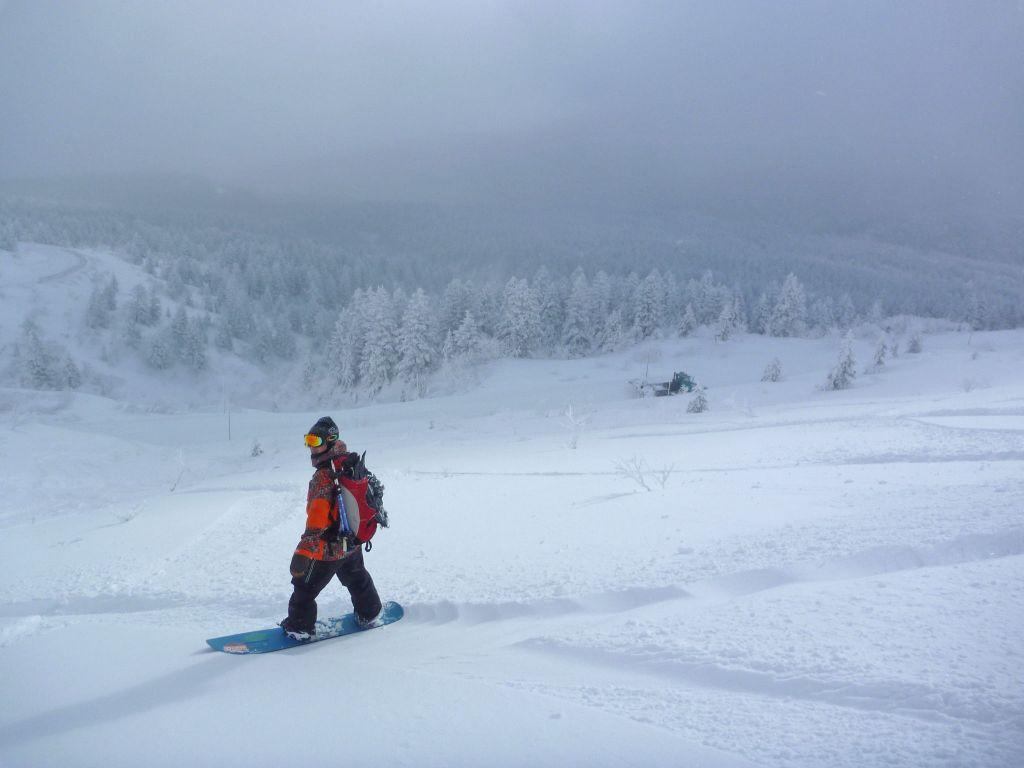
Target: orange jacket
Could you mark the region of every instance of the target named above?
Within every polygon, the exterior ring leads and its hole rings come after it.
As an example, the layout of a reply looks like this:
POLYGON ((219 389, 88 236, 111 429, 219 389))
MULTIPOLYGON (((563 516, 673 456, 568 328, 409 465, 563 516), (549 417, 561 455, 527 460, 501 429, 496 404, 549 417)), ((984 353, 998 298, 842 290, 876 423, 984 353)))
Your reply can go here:
POLYGON ((347 553, 343 542, 326 542, 323 537, 337 517, 335 487, 331 474, 332 470, 332 461, 347 453, 347 447, 343 441, 339 440, 324 454, 313 457, 316 469, 308 487, 306 511, 306 525, 294 555, 317 560, 333 561, 343 558, 347 553))

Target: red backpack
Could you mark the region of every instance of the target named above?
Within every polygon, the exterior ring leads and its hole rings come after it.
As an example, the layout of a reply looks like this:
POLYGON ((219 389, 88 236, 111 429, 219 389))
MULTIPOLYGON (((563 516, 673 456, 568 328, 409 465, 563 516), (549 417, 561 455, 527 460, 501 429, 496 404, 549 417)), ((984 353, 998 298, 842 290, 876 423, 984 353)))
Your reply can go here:
POLYGON ((388 527, 388 517, 383 505, 384 486, 375 475, 366 468, 363 454, 352 452, 332 461, 334 471, 332 475, 335 484, 337 519, 330 532, 335 534, 338 539, 350 537, 355 539, 357 545, 365 545, 366 552, 372 548, 371 540, 379 527, 388 527))

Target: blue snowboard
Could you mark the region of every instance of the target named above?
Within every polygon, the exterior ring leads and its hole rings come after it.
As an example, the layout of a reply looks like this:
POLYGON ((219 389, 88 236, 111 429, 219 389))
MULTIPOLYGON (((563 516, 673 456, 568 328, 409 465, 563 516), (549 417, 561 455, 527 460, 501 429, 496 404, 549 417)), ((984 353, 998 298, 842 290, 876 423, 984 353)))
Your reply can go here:
POLYGON ((288 637, 280 627, 208 639, 207 643, 215 650, 236 654, 264 653, 292 648, 335 637, 356 633, 395 622, 403 618, 404 610, 397 602, 386 602, 379 620, 370 627, 362 628, 353 614, 319 620, 316 624, 316 634, 310 640, 300 641, 288 637))

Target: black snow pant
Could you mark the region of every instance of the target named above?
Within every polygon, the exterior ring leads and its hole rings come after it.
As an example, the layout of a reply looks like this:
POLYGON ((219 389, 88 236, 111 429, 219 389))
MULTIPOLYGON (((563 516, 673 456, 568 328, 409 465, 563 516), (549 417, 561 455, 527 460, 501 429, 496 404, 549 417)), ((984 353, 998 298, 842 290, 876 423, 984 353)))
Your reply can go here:
POLYGON ((317 617, 316 598, 336 575, 343 586, 348 589, 356 615, 367 620, 374 618, 381 610, 381 602, 371 576, 364 566, 362 547, 351 552, 340 560, 332 561, 309 560, 304 572, 297 576, 293 566, 293 593, 290 599, 288 617, 293 627, 312 631, 317 617))

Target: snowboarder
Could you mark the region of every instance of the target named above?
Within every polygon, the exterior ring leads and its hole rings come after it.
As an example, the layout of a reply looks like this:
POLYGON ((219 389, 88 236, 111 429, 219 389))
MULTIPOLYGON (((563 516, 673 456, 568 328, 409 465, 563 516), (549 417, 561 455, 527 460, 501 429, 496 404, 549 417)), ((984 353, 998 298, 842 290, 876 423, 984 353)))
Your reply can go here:
POLYGON ((370 626, 380 616, 382 605, 373 581, 364 564, 362 547, 355 541, 341 534, 334 474, 348 455, 347 446, 339 437, 338 427, 330 417, 321 417, 305 436, 315 474, 309 483, 306 512, 306 527, 291 561, 293 593, 289 601, 288 617, 279 624, 289 636, 301 640, 309 639, 315 631, 317 612, 316 597, 336 575, 349 592, 357 620, 364 626, 370 626))

